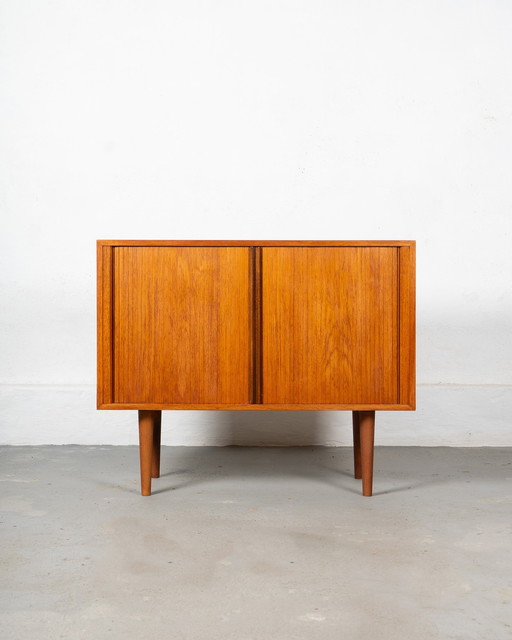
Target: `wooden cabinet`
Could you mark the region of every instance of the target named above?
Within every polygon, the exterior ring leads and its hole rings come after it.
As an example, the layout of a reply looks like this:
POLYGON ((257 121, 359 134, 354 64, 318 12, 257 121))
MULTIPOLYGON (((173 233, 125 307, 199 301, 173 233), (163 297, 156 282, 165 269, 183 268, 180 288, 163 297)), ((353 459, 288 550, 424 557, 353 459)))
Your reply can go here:
POLYGON ((139 413, 142 495, 151 494, 151 478, 159 475, 160 426, 162 409, 287 410, 352 409, 353 413, 355 477, 363 477, 363 495, 372 494, 374 410, 413 410, 415 406, 415 243, 411 241, 295 241, 98 241, 98 409, 137 409, 139 413))

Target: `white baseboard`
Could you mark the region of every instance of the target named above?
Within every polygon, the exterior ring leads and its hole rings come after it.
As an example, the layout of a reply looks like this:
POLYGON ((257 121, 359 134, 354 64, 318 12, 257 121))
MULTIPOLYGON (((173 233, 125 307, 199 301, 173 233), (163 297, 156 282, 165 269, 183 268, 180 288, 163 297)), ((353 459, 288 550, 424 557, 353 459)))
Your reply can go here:
MULTIPOLYGON (((377 412, 376 444, 394 446, 512 446, 512 386, 486 385, 418 385, 417 412, 377 412)), ((0 443, 12 445, 67 444, 102 444, 125 445, 138 443, 136 411, 96 411, 95 406, 95 387, 91 385, 2 385, 0 389, 0 443)), ((162 444, 179 446, 232 445, 263 446, 307 446, 315 445, 344 446, 352 444, 351 419, 350 412, 320 411, 291 412, 165 411, 163 418, 162 444)))

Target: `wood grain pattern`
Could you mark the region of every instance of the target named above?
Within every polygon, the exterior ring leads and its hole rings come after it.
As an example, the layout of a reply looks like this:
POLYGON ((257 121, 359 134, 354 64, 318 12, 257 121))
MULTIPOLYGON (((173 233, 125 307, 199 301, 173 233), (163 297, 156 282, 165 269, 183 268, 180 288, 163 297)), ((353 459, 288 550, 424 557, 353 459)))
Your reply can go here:
POLYGON ((414 410, 416 405, 415 358, 415 319, 416 315, 415 302, 415 243, 399 249, 399 283, 400 305, 399 311, 400 359, 400 403, 409 405, 410 409, 414 410))
POLYGON ((165 404, 242 403, 249 403, 249 364, 250 342, 249 297, 249 252, 248 248, 220 247, 114 247, 114 402, 119 403, 161 403, 165 404))
POLYGON ((113 401, 112 377, 112 357, 113 353, 112 336, 112 287, 113 283, 112 272, 113 247, 105 246, 98 243, 97 248, 97 313, 98 317, 97 328, 97 404, 98 408, 113 401))
POLYGON ((263 247, 263 403, 346 404, 398 404, 398 268, 397 249, 392 247, 263 247))

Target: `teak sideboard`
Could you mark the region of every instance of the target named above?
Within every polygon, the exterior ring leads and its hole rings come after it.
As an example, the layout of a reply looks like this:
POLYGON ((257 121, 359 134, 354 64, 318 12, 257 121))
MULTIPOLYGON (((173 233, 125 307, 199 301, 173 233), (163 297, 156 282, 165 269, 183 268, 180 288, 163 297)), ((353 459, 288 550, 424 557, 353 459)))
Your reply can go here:
POLYGON ((167 241, 98 240, 98 409, 138 409, 142 495, 151 495, 151 478, 159 477, 160 455, 161 411, 166 409, 253 410, 349 410, 353 411, 354 477, 362 479, 363 496, 372 496, 375 410, 415 410, 415 241, 167 241))

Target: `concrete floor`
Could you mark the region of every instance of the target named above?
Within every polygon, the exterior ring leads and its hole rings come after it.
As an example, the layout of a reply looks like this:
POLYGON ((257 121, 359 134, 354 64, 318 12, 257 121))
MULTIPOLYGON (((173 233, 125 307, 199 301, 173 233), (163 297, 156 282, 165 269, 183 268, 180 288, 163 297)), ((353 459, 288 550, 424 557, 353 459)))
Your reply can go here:
POLYGON ((143 499, 138 492, 138 449, 133 447, 0 447, 2 491, 0 502, 2 568, 0 634, 3 640, 89 639, 292 640, 426 639, 497 640, 512 638, 512 470, 511 449, 377 448, 373 499, 361 497, 360 482, 352 478, 352 451, 345 448, 163 448, 161 479, 153 481, 154 495, 143 499))

